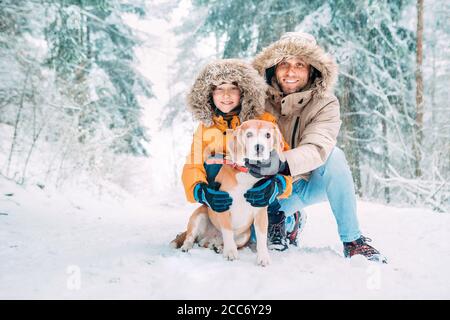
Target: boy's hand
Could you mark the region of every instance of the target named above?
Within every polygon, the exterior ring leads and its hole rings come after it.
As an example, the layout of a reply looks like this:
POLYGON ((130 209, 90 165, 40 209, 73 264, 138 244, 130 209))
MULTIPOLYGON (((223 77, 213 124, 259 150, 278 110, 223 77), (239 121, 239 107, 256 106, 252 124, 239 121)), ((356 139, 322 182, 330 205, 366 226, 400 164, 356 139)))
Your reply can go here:
POLYGON ((249 203, 254 207, 265 207, 272 203, 275 199, 285 191, 286 187, 286 181, 284 176, 278 174, 269 178, 260 180, 250 189, 243 195, 249 203))
POLYGON ((232 203, 232 199, 228 193, 224 191, 216 190, 212 189, 205 183, 200 183, 195 186, 194 191, 194 197, 197 202, 204 204, 208 206, 213 210, 217 212, 223 212, 229 210, 232 203))
POLYGON ((257 160, 259 161, 250 160, 247 158, 244 159, 245 163, 245 166, 249 169, 249 173, 256 178, 260 178, 266 176, 273 176, 279 173, 284 173, 288 167, 287 161, 282 162, 279 157, 278 153, 275 151, 271 151, 270 156, 268 160, 264 162, 257 160))

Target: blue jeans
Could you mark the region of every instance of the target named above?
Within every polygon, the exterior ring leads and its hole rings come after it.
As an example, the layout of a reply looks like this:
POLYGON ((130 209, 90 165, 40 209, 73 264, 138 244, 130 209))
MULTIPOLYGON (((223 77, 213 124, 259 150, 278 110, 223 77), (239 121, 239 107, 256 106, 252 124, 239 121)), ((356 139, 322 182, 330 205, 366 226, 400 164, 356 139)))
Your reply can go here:
POLYGON ((281 207, 280 211, 283 211, 287 217, 308 206, 314 204, 328 200, 337 223, 338 230, 341 241, 346 242, 350 242, 357 239, 361 236, 356 211, 356 198, 354 185, 352 175, 343 151, 335 146, 325 164, 312 171, 309 181, 301 180, 294 182, 293 187, 293 191, 290 197, 286 199, 279 200, 281 207))

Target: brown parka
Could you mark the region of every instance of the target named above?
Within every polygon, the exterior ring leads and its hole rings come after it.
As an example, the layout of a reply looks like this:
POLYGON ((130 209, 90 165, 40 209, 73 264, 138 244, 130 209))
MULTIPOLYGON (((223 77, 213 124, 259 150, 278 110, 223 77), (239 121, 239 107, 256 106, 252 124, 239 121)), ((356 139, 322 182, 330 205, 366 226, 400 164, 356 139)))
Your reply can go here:
POLYGON ((311 171, 324 164, 336 143, 337 136, 341 125, 339 102, 333 93, 333 89, 338 73, 337 65, 332 56, 326 53, 317 43, 312 35, 301 33, 288 33, 279 40, 264 49, 255 58, 252 64, 257 71, 264 77, 269 85, 265 109, 277 117, 277 122, 283 135, 287 140, 292 149, 284 152, 292 175, 295 181, 299 179, 308 179, 311 171), (275 66, 284 59, 293 57, 299 57, 312 66, 316 70, 306 88, 300 92, 284 95, 279 87, 275 78, 275 66))

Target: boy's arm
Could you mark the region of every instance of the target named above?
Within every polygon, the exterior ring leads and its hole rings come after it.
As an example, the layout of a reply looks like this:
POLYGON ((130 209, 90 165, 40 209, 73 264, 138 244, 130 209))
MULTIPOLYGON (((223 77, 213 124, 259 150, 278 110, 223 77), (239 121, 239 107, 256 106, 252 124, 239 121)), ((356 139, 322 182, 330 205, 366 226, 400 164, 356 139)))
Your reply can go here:
POLYGON ((197 184, 201 182, 207 182, 203 156, 204 152, 203 135, 203 126, 201 123, 194 134, 192 143, 190 153, 187 157, 182 172, 182 181, 184 186, 186 197, 189 202, 195 203, 196 201, 194 197, 194 189, 197 184))

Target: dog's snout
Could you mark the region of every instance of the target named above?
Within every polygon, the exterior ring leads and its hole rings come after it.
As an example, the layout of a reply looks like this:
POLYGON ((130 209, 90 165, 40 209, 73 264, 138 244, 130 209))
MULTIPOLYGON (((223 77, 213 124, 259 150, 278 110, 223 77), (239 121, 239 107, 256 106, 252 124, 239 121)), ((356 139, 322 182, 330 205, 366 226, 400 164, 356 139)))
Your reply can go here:
POLYGON ((256 144, 255 147, 256 152, 259 154, 263 152, 264 150, 264 146, 261 144, 256 144))

